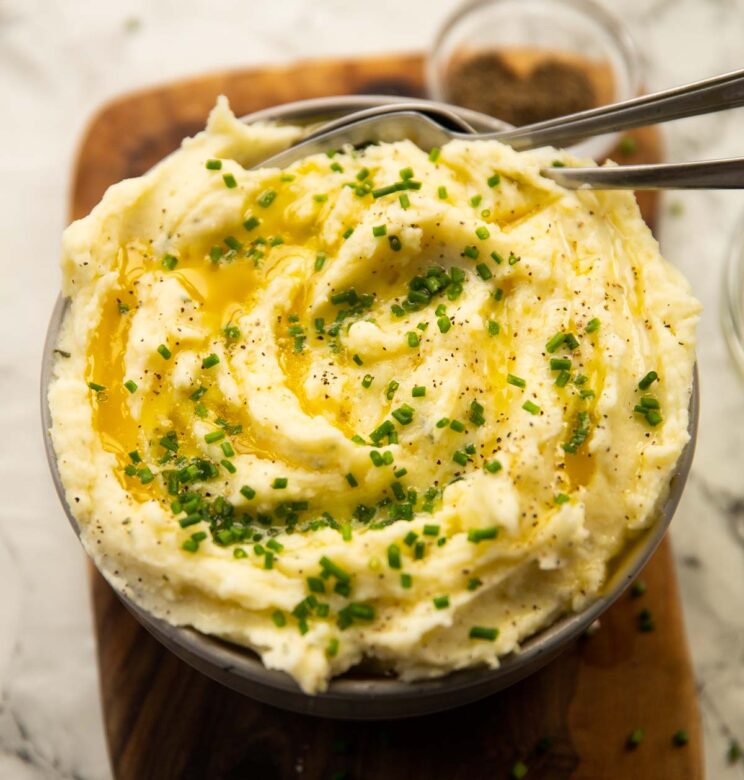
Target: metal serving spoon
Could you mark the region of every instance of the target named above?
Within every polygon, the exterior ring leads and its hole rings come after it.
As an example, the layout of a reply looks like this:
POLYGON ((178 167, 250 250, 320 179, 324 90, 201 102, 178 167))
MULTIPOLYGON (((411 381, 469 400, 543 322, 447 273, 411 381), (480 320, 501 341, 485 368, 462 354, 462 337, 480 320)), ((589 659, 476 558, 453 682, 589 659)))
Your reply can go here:
MULTIPOLYGON (((357 111, 324 124, 295 146, 260 163, 260 167, 285 167, 303 157, 348 145, 359 146, 373 142, 392 142, 409 139, 425 151, 454 139, 473 140, 498 140, 520 151, 547 145, 562 145, 593 135, 611 132, 744 106, 744 69, 701 81, 621 102, 509 130, 477 134, 445 106, 416 100, 357 111)), ((619 189, 744 189, 744 158, 729 159, 674 164, 592 167, 555 167, 542 169, 541 174, 568 188, 619 189)))

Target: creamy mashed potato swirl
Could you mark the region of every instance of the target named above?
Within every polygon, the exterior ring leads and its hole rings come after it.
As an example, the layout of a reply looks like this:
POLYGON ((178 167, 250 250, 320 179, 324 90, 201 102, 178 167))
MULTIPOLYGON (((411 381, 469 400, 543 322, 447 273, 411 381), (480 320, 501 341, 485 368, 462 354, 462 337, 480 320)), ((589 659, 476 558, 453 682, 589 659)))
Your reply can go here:
POLYGON ((255 649, 268 667, 289 672, 308 693, 323 690, 332 676, 371 656, 409 681, 477 664, 495 666, 525 638, 567 611, 582 609, 601 589, 611 562, 635 534, 653 521, 686 440, 698 305, 681 276, 663 260, 631 193, 568 192, 538 174, 542 166, 575 160, 551 149, 518 153, 496 142, 452 142, 429 155, 408 141, 309 157, 284 170, 247 168, 300 137, 298 128, 240 124, 221 100, 206 129, 143 177, 112 186, 90 216, 69 226, 64 237, 63 292, 70 299, 49 394, 60 474, 85 544, 111 582, 152 613, 255 649))

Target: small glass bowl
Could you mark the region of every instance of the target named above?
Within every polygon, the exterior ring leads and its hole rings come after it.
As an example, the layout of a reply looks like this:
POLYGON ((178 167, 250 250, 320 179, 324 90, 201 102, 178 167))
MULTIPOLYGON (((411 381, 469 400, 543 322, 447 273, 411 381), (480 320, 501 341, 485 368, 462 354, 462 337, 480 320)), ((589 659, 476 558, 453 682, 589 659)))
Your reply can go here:
MULTIPOLYGON (((543 63, 579 66, 592 86, 595 99, 587 108, 636 97, 640 91, 640 60, 634 41, 621 21, 602 7, 589 0, 471 0, 445 21, 430 49, 426 65, 427 88, 432 99, 458 104, 458 97, 453 89, 452 76, 453 67, 474 55, 487 52, 500 55, 507 68, 519 78, 527 79, 541 75, 542 88, 550 91, 550 77, 536 69, 543 63)), ((600 159, 611 151, 618 138, 618 133, 590 138, 572 148, 577 155, 600 159)), ((497 117, 509 121, 508 115, 497 117)))
POLYGON ((722 293, 721 320, 722 327, 730 353, 741 376, 744 380, 744 213, 737 223, 729 248, 724 270, 722 293))

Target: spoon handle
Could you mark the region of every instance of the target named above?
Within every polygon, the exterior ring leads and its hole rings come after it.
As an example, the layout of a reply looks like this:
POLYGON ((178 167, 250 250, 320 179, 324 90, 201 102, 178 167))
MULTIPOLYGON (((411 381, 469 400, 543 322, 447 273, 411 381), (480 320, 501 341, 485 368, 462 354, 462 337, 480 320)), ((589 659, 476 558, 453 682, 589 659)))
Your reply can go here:
POLYGON ((547 145, 564 146, 583 138, 672 120, 734 108, 744 105, 744 69, 704 80, 620 102, 524 126, 513 130, 497 132, 488 135, 519 150, 529 149, 547 145))
POLYGON ((667 189, 744 189, 744 157, 673 164, 658 164, 623 166, 583 167, 554 167, 542 169, 542 175, 569 189, 630 189, 634 190, 667 189))

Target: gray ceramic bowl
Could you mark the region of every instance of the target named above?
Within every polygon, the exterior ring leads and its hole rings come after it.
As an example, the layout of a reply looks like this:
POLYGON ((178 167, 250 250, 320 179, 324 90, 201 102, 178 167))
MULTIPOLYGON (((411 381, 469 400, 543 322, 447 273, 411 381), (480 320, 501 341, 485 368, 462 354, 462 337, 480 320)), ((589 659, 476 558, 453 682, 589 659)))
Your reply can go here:
MULTIPOLYGON (((601 595, 584 611, 564 616, 523 643, 520 652, 505 657, 498 669, 476 668, 460 671, 435 679, 406 683, 373 669, 361 667, 333 680, 326 692, 312 696, 304 694, 290 676, 282 672, 266 669, 254 652, 186 627, 176 627, 147 613, 122 594, 118 594, 123 603, 152 635, 184 661, 213 679, 241 693, 271 705, 306 714, 347 719, 383 719, 409 717, 441 711, 477 700, 507 687, 536 671, 554 658, 585 631, 624 591, 635 578, 663 538, 681 496, 692 463, 698 416, 698 383, 696 374, 690 405, 690 441, 680 457, 668 497, 653 525, 643 533, 622 553, 601 595)), ((309 123, 338 116, 349 111, 392 102, 390 98, 371 95, 303 101, 256 113, 243 119, 248 122, 264 119, 309 123)), ((69 520, 78 535, 79 529, 65 498, 50 434, 51 416, 47 398, 48 386, 53 377, 54 351, 68 302, 60 297, 52 314, 44 349, 41 380, 41 412, 47 456, 56 489, 69 520)), ((505 126, 489 117, 449 106, 476 130, 505 126)))

